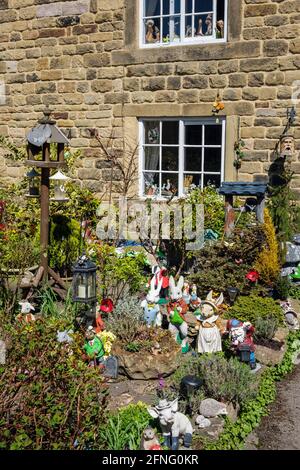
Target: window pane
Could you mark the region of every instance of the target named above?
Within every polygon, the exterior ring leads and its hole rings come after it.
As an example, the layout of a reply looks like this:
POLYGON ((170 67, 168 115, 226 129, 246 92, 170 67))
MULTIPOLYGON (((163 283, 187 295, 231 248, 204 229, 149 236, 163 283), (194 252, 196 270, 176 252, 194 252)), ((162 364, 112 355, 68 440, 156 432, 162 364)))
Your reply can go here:
POLYGON ((173 5, 172 5, 170 0, 163 0, 163 14, 165 15, 174 14, 180 14, 180 8, 181 0, 173 0, 173 5))
POLYGON ((145 195, 158 195, 159 193, 159 174, 157 173, 144 173, 144 191, 145 195))
POLYGON ((145 20, 144 27, 145 42, 146 44, 151 43, 155 43, 160 41, 160 21, 159 17, 154 19, 149 19, 145 20))
POLYGON ((204 153, 204 171, 213 172, 221 172, 221 148, 205 148, 204 153))
POLYGON ((213 33, 213 17, 212 13, 207 15, 195 15, 194 20, 194 26, 196 30, 196 35, 199 36, 211 36, 213 33))
POLYGON ((186 0, 185 5, 185 13, 190 13, 194 12, 192 10, 193 4, 193 0, 186 0))
POLYGON ((164 121, 162 125, 162 144, 173 144, 178 145, 179 141, 179 125, 178 121, 164 121))
POLYGON ((162 170, 169 171, 178 171, 179 168, 178 163, 178 147, 163 147, 162 150, 162 170))
POLYGON ((204 186, 213 185, 219 188, 221 184, 221 176, 219 175, 206 175, 208 174, 204 175, 204 186))
POLYGON ((195 0, 195 13, 202 12, 212 12, 213 10, 213 0, 195 0))
POLYGON ((144 169, 147 170, 159 170, 159 147, 145 147, 145 165, 144 169))
POLYGON ((163 20, 163 42, 180 42, 180 17, 175 17, 171 16, 169 17, 164 17, 163 20))
POLYGON ((216 22, 217 30, 217 38, 224 38, 224 25, 225 15, 224 0, 217 0, 217 24, 216 22))
POLYGON ((160 125, 159 121, 146 121, 144 122, 145 136, 145 143, 148 144, 159 144, 160 142, 160 125))
POLYGON ((202 125, 186 125, 185 128, 185 145, 201 145, 202 143, 202 125))
POLYGON ((201 171, 202 167, 202 149, 200 148, 186 148, 185 151, 185 165, 184 167, 185 171, 201 171))
POLYGON ((222 141, 222 126, 220 125, 206 125, 205 128, 205 145, 221 145, 222 141))
POLYGON ((178 175, 176 174, 162 174, 162 186, 161 195, 163 196, 167 196, 178 195, 178 175))
POLYGON ((145 16, 149 17, 154 16, 159 16, 160 14, 160 0, 145 0, 145 16))
POLYGON ((192 174, 194 175, 185 174, 184 177, 184 193, 186 193, 196 187, 201 187, 201 174, 192 174))

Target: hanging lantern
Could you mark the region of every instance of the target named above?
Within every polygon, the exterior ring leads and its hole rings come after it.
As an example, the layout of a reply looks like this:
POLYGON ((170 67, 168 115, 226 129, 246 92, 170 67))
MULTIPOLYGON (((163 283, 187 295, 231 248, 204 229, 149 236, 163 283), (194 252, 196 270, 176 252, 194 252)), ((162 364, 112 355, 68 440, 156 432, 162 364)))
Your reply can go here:
POLYGON ((60 171, 56 172, 53 176, 49 178, 50 180, 54 181, 54 198, 51 198, 52 201, 65 202, 69 200, 67 196, 65 183, 71 179, 65 175, 60 171))
POLYGON ((27 176, 27 177, 29 181, 29 194, 26 196, 29 197, 39 197, 40 193, 40 174, 34 169, 33 169, 25 175, 27 176))
POLYGON ((76 264, 73 269, 73 281, 72 285, 73 295, 73 301, 76 302, 87 303, 85 304, 96 302, 96 272, 97 268, 95 264, 86 257, 86 255, 82 255, 78 260, 76 264))

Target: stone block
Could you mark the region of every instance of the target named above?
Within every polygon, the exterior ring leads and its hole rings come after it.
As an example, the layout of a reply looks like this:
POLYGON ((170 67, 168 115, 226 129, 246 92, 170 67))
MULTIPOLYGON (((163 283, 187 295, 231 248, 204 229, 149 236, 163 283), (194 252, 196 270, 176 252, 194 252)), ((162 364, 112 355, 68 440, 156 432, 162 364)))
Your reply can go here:
POLYGON ((231 60, 229 61, 220 61, 218 64, 218 73, 223 74, 228 74, 230 73, 237 72, 239 68, 239 64, 237 60, 231 60))
POLYGON ((246 72, 259 71, 257 72, 277 70, 278 65, 278 61, 274 58, 266 60, 265 58, 254 58, 256 59, 250 58, 252 59, 246 59, 248 60, 242 59, 240 62, 240 70, 246 72))
POLYGON ((223 75, 218 75, 214 76, 211 76, 209 79, 210 87, 213 88, 224 88, 227 86, 228 80, 227 76, 223 75))
POLYGON ((283 25, 285 26, 278 27, 276 31, 276 38, 284 38, 288 39, 293 38, 297 38, 299 35, 300 30, 299 25, 283 25))
POLYGON ((198 94, 199 94, 198 90, 180 90, 178 93, 178 102, 181 103, 194 103, 198 102, 198 94))
POLYGON ((291 53, 296 54, 300 54, 300 39, 293 39, 289 44, 289 49, 291 53))
POLYGON ((48 29, 43 29, 39 31, 39 37, 42 38, 55 38, 65 36, 65 30, 63 29, 59 29, 52 28, 48 29))
POLYGON ((264 18, 264 22, 266 26, 273 26, 278 27, 276 26, 281 26, 288 23, 289 21, 288 17, 287 16, 279 15, 271 15, 264 18))
POLYGON ((79 0, 75 1, 71 1, 63 2, 62 5, 62 14, 63 16, 76 15, 81 15, 85 13, 89 12, 90 2, 89 0, 79 0))
POLYGON ((182 84, 183 88, 196 88, 201 89, 208 88, 208 78, 204 76, 198 75, 197 76, 193 76, 189 77, 189 76, 183 78, 183 82, 182 84))
POLYGON ((92 91, 97 92, 102 92, 100 93, 108 92, 112 91, 112 81, 107 79, 101 79, 97 80, 94 80, 91 85, 91 87, 92 91))
POLYGON ((176 92, 174 91, 159 91, 155 93, 155 101, 158 102, 174 102, 176 99, 176 92))
POLYGON ((95 68, 109 65, 110 61, 110 55, 107 53, 90 53, 92 54, 87 54, 83 56, 84 62, 84 66, 89 67, 95 67, 95 68))
POLYGON ((96 33, 98 30, 97 25, 93 24, 89 25, 78 25, 73 27, 73 34, 78 35, 89 34, 96 33))
POLYGON ((134 103, 140 104, 145 103, 149 103, 153 101, 154 99, 154 95, 152 92, 148 91, 136 91, 138 92, 133 92, 131 96, 133 104, 134 103))
POLYGON ((283 85, 285 82, 285 75, 283 72, 279 72, 273 71, 275 72, 270 72, 266 74, 266 76, 265 81, 266 85, 271 85, 269 86, 276 85, 283 85))
POLYGON ((263 48, 264 54, 268 56, 269 57, 276 57, 286 55, 288 51, 289 45, 287 41, 281 40, 268 40, 264 42, 264 46, 263 48))
POLYGON ((273 15, 277 13, 277 5, 268 3, 269 4, 256 4, 255 2, 255 5, 246 5, 244 13, 245 17, 265 16, 269 15, 273 15))
POLYGON ((123 84, 125 92, 126 91, 139 91, 140 89, 140 80, 137 78, 124 78, 123 84))
POLYGON ((109 104, 128 103, 130 100, 130 94, 127 92, 123 93, 106 93, 104 97, 104 102, 105 104, 109 104))
POLYGON ((181 87, 181 77, 172 76, 167 78, 167 89, 175 90, 179 90, 181 87))
POLYGON ((155 78, 143 78, 142 81, 142 89, 148 91, 154 91, 161 90, 165 89, 165 78, 163 77, 159 77, 155 78))
POLYGON ((45 4, 37 6, 36 15, 37 18, 41 18, 58 16, 62 16, 62 9, 63 3, 48 3, 47 5, 45 1, 45 4))
POLYGON ((247 85, 247 74, 244 74, 238 73, 236 74, 232 74, 228 76, 229 84, 230 87, 243 87, 247 85))
POLYGON ((251 28, 245 29, 243 35, 244 39, 249 40, 257 39, 261 40, 274 38, 275 34, 275 28, 273 27, 269 27, 265 26, 267 27, 263 27, 251 28))

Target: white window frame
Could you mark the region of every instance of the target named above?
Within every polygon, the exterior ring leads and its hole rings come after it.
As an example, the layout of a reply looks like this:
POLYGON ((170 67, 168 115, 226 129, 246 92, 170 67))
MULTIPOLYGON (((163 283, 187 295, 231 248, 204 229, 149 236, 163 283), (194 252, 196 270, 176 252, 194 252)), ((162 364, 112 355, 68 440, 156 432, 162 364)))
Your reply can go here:
MULTIPOLYGON (((216 38, 215 33, 217 20, 216 15, 217 0, 213 0, 213 9, 214 13, 213 18, 213 36, 201 36, 185 38, 185 20, 186 16, 194 16, 194 12, 192 15, 185 13, 185 0, 181 0, 181 14, 174 14, 174 16, 180 16, 181 20, 180 31, 181 38, 180 41, 162 43, 163 23, 163 18, 170 16, 172 9, 172 3, 174 12, 174 4, 173 0, 170 0, 170 14, 157 16, 147 17, 144 15, 145 11, 145 0, 139 0, 140 5, 139 12, 140 19, 139 24, 139 38, 140 48, 146 48, 169 47, 197 44, 223 43, 227 42, 228 26, 228 0, 224 0, 224 38, 216 38), (145 19, 154 19, 156 18, 160 18, 160 42, 156 43, 146 44, 144 40, 145 35, 144 26, 145 19)), ((161 12, 163 12, 162 7, 162 0, 160 0, 161 4, 161 12)), ((193 1, 193 13, 194 11, 194 0, 193 1)))
MULTIPOLYGON (((139 159, 139 197, 143 199, 148 199, 165 200, 169 198, 159 195, 152 196, 144 194, 144 174, 147 170, 145 172, 145 154, 144 149, 150 144, 145 144, 145 140, 144 123, 148 121, 158 121, 160 124, 160 137, 162 134, 162 123, 168 121, 175 121, 179 122, 179 144, 166 144, 165 147, 179 147, 178 158, 179 158, 178 167, 178 171, 169 171, 161 169, 162 147, 161 141, 159 144, 154 144, 155 147, 159 145, 160 159, 160 171, 153 171, 149 170, 148 173, 169 174, 178 173, 179 177, 178 186, 178 193, 177 198, 182 198, 186 197, 186 193, 184 193, 184 178, 185 174, 201 174, 201 176, 208 175, 220 175, 221 184, 224 180, 225 174, 225 161, 226 139, 226 117, 217 118, 222 128, 222 138, 221 145, 204 145, 204 132, 202 132, 202 143, 198 146, 196 145, 186 146, 184 140, 186 125, 209 125, 216 124, 216 118, 165 118, 154 117, 150 118, 141 118, 139 121, 139 140, 140 144, 139 159), (197 147, 201 148, 202 154, 202 168, 198 171, 184 171, 185 147, 197 147), (221 165, 220 172, 214 172, 204 171, 204 154, 205 148, 221 148, 221 165)), ((201 180, 203 189, 203 182, 204 178, 202 176, 201 180)))

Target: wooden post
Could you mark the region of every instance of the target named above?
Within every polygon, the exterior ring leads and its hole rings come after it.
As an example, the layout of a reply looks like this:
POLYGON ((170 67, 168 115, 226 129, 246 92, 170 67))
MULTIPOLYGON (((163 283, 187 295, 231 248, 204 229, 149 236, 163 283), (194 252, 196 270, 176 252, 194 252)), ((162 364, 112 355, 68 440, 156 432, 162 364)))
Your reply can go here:
POLYGON ((234 229, 235 223, 235 214, 233 206, 233 196, 231 195, 226 195, 225 198, 225 225, 224 230, 226 238, 229 238, 232 234, 234 229))
MULTIPOLYGON (((41 265, 44 269, 43 276, 43 280, 44 282, 48 280, 48 253, 49 231, 49 201, 50 179, 49 181, 50 173, 50 168, 42 167, 41 172, 41 221, 40 238, 41 260, 41 265)), ((43 160, 46 161, 50 160, 50 144, 45 144, 43 148, 43 160)))
POLYGON ((258 222, 262 224, 264 223, 264 218, 265 200, 265 196, 263 195, 257 197, 256 216, 258 222))

